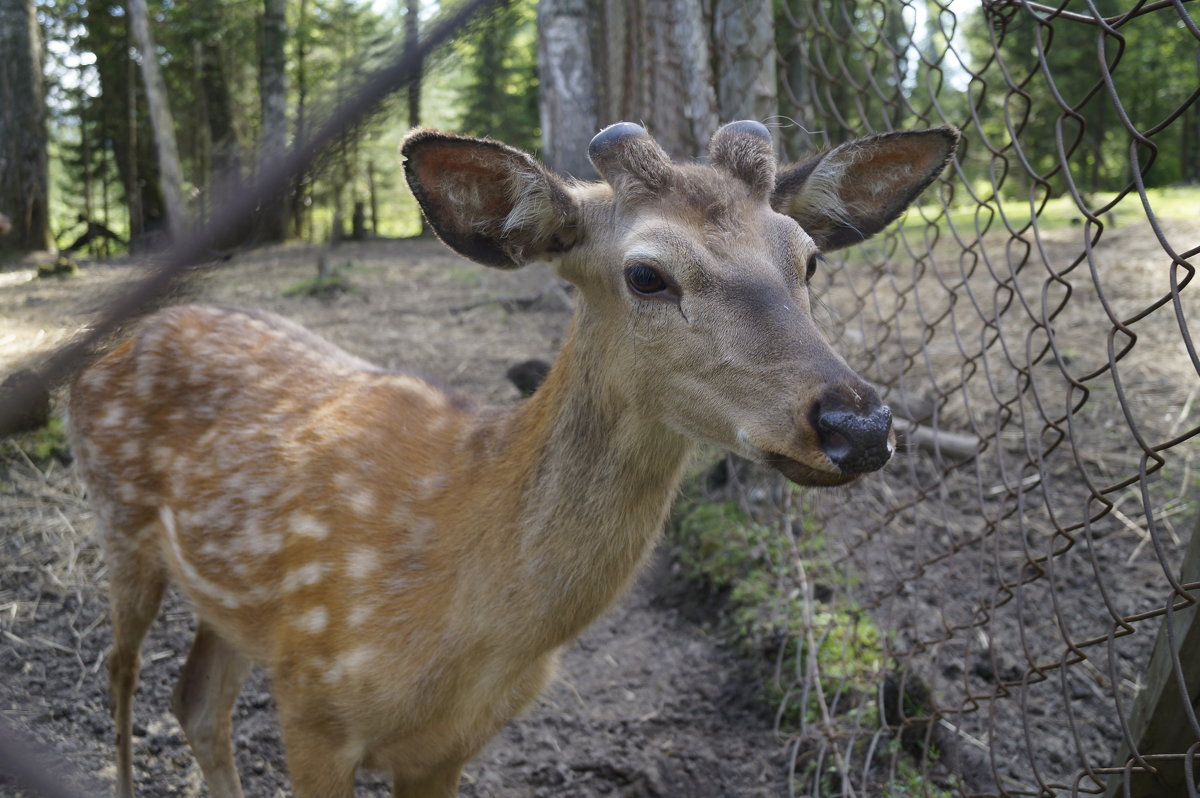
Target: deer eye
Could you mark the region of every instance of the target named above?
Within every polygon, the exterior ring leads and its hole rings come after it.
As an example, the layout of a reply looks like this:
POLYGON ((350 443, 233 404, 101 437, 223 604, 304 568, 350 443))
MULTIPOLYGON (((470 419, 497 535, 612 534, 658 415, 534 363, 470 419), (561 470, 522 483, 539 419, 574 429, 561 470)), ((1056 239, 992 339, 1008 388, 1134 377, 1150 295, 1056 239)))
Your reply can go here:
POLYGON ((675 298, 678 294, 671 283, 665 278, 653 267, 646 264, 635 264, 626 268, 624 273, 627 284, 632 291, 640 295, 655 297, 659 296, 675 298))
POLYGON ((823 255, 819 253, 815 253, 810 256, 807 262, 805 278, 806 282, 811 280, 815 273, 819 262, 823 262, 825 259, 823 255))

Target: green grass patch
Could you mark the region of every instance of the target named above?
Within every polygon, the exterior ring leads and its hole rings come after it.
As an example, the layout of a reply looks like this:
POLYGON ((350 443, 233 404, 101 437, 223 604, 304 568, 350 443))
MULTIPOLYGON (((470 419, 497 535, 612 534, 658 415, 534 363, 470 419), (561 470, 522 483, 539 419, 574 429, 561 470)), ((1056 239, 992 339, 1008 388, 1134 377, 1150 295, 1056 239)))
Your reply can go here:
POLYGON ((56 458, 65 463, 69 456, 69 442, 66 427, 61 417, 51 415, 44 425, 34 430, 14 434, 6 438, 0 440, 0 453, 4 459, 19 458, 21 452, 39 467, 46 465, 50 460, 56 458))
MULTIPOLYGON (((1034 216, 1039 230, 1051 230, 1082 226, 1087 219, 1069 194, 1046 200, 1040 193, 1033 199, 993 195, 989 186, 976 186, 977 194, 987 205, 981 206, 968 199, 956 202, 946 214, 939 205, 917 205, 905 215, 904 224, 911 227, 920 225, 923 219, 937 219, 937 224, 944 229, 950 223, 962 234, 981 232, 1003 234, 1008 229, 1019 231, 1026 229, 1034 216)), ((1200 205, 1200 186, 1175 186, 1146 190, 1147 202, 1152 213, 1160 220, 1193 220, 1200 205)), ((1144 222, 1147 218, 1146 209, 1136 192, 1125 196, 1109 211, 1101 215, 1101 221, 1107 226, 1123 227, 1144 222)), ((1118 196, 1112 192, 1098 192, 1085 197, 1091 208, 1101 208, 1111 203, 1118 196)))
MULTIPOLYGON (((858 757, 865 757, 873 734, 883 726, 879 698, 882 684, 895 680, 896 666, 885 653, 882 636, 872 617, 834 588, 852 583, 829 562, 826 541, 819 530, 805 528, 798 534, 753 520, 732 501, 718 501, 705 494, 702 476, 687 483, 668 528, 677 554, 689 578, 721 594, 724 613, 716 632, 730 639, 739 652, 760 666, 763 701, 776 708, 782 734, 802 736, 820 728, 819 735, 840 737, 858 757)), ((899 737, 893 737, 885 751, 876 750, 873 761, 887 787, 876 794, 883 796, 948 796, 952 794, 925 782, 918 763, 899 737)), ((816 782, 834 795, 841 777, 832 758, 826 758, 818 774, 815 758, 802 756, 797 761, 798 787, 804 792, 816 782)), ((905 707, 910 717, 922 715, 919 707, 905 707)), ((788 518, 787 525, 794 531, 797 520, 788 518)), ((862 758, 856 760, 855 773, 862 767, 862 758)))
POLYGON ((743 652, 772 665, 772 673, 764 673, 764 699, 783 707, 785 727, 796 728, 819 719, 814 702, 802 707, 795 699, 794 675, 810 667, 813 654, 825 689, 831 694, 851 692, 872 697, 885 666, 879 632, 868 614, 846 603, 833 601, 831 589, 823 583, 828 571, 822 564, 825 545, 822 535, 809 532, 800 540, 749 518, 733 501, 714 502, 706 499, 697 484, 688 487, 673 516, 670 533, 689 577, 723 593, 727 599, 727 632, 743 652), (807 593, 800 580, 798 565, 802 560, 810 585, 807 593))
POLYGON ((290 298, 299 297, 308 297, 324 299, 329 299, 355 290, 346 274, 350 267, 351 263, 345 263, 336 267, 327 274, 319 275, 292 285, 283 290, 283 296, 290 298))
POLYGON ((78 264, 70 257, 64 254, 59 254, 53 262, 40 264, 37 268, 37 277, 41 279, 52 278, 64 279, 78 276, 80 272, 78 264))

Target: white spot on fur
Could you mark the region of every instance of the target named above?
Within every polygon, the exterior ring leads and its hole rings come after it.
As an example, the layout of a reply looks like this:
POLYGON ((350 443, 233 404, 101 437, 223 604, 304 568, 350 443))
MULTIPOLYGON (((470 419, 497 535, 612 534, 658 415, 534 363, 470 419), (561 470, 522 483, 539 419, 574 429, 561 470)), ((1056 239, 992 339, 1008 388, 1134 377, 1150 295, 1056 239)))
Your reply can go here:
POLYGON ((345 497, 353 512, 360 516, 369 516, 374 512, 377 502, 374 492, 368 488, 363 487, 356 490, 350 491, 345 497))
POLYGON ((328 624, 328 612, 324 606, 317 606, 308 611, 300 616, 295 620, 293 625, 302 630, 314 635, 318 635, 324 631, 328 624))
POLYGON ((108 379, 108 372, 102 368, 97 368, 90 371, 80 379, 81 384, 86 388, 90 390, 101 391, 106 387, 108 379))
POLYGON ((353 579, 361 581, 370 577, 380 566, 379 552, 375 548, 365 547, 360 547, 353 550, 347 555, 345 568, 348 576, 353 579))
POLYGON ((389 519, 392 525, 402 529, 408 527, 413 519, 411 510, 406 504, 400 504, 395 507, 389 515, 389 519))
POLYGON ((318 540, 328 538, 330 531, 329 526, 304 511, 296 511, 291 514, 289 521, 290 530, 293 534, 318 540))
POLYGON ((109 405, 107 410, 99 421, 100 425, 106 427, 115 427, 119 426, 124 422, 126 415, 126 411, 123 405, 114 402, 109 405))
POLYGON ((432 498, 445 489, 449 481, 447 475, 443 473, 433 473, 422 477, 417 480, 416 485, 417 490, 416 497, 419 500, 424 500, 432 498))
POLYGON ((368 603, 362 603, 351 608, 347 616, 347 624, 355 627, 363 625, 370 617, 374 611, 374 607, 368 603))
POLYGON ((325 673, 324 680, 329 683, 335 683, 349 676, 355 675, 376 656, 376 650, 373 645, 365 644, 341 654, 325 673))
POLYGON ((128 504, 135 504, 140 502, 142 497, 136 486, 129 482, 124 482, 118 485, 117 491, 118 497, 124 502, 128 504))
POLYGON ((266 556, 277 553, 284 547, 284 534, 279 531, 264 531, 256 520, 251 520, 240 537, 241 542, 240 549, 244 554, 252 556, 266 556))
POLYGON ((323 562, 311 562, 302 566, 289 570, 285 575, 281 583, 281 590, 286 593, 294 592, 308 586, 314 585, 320 582, 323 578, 327 569, 323 562))
POLYGON ((159 470, 167 470, 175 456, 175 450, 167 446, 160 445, 153 448, 151 452, 151 462, 154 467, 159 470))

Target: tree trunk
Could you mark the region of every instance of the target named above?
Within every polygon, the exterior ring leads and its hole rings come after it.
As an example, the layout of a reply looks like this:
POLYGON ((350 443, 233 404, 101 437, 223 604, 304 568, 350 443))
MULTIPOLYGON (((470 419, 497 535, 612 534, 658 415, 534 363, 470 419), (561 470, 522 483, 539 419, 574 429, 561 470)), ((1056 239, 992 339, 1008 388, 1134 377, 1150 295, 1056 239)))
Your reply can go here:
POLYGON ((622 117, 636 119, 640 117, 663 148, 674 158, 690 158, 702 154, 718 124, 717 102, 710 47, 710 32, 698 0, 633 0, 641 23, 632 29, 641 31, 641 36, 629 42, 633 52, 634 81, 638 89, 636 105, 622 109, 622 117))
POLYGON ((716 87, 718 112, 722 121, 752 119, 765 122, 778 113, 776 89, 776 60, 772 0, 715 0, 713 7, 712 39, 716 53, 716 87))
POLYGON ((139 96, 136 61, 129 56, 132 40, 124 8, 99 0, 87 0, 86 38, 81 49, 95 53, 95 66, 100 78, 101 97, 95 101, 100 123, 96 137, 98 153, 112 154, 121 188, 121 195, 128 209, 131 244, 141 237, 144 227, 143 207, 161 220, 162 200, 152 148, 145 146, 153 137, 142 133, 148 121, 138 113, 139 96))
POLYGON ((157 153, 168 227, 172 237, 180 232, 185 219, 185 212, 182 195, 182 177, 176 144, 175 133, 164 81, 157 60, 157 55, 149 26, 148 13, 145 0, 127 0, 130 25, 135 43, 141 55, 141 66, 157 153))
MULTIPOLYGON (((286 15, 286 0, 264 0, 260 82, 260 95, 262 122, 261 159, 265 165, 283 156, 287 146, 286 92, 286 69, 285 48, 287 36, 286 15)), ((285 197, 280 197, 263 208, 261 222, 261 238, 273 242, 283 241, 287 236, 288 204, 285 197)))
POLYGON ((540 85, 539 99, 544 161, 555 171, 583 179, 595 178, 596 174, 587 157, 588 144, 600 126, 598 118, 598 77, 592 46, 594 0, 541 0, 538 6, 540 85))
MULTIPOLYGON (((299 10, 296 31, 296 77, 297 109, 294 127, 294 141, 297 146, 306 138, 307 50, 308 24, 307 17, 307 0, 299 0, 299 10)), ((292 216, 293 234, 300 238, 304 236, 305 211, 308 197, 308 175, 298 175, 294 179, 290 201, 292 216)))
POLYGON ((813 85, 808 44, 806 39, 807 23, 811 21, 807 0, 786 0, 785 12, 780 17, 779 45, 783 70, 778 76, 779 112, 784 122, 779 132, 782 161, 798 161, 817 147, 809 131, 814 129, 817 116, 813 100, 813 85))
MULTIPOLYGON (((406 0, 404 23, 405 54, 416 53, 419 42, 419 0, 406 0)), ((420 124, 421 78, 423 70, 423 65, 419 65, 417 74, 409 84, 407 93, 408 107, 408 123, 410 128, 417 128, 420 124)))
POLYGON ((210 159, 212 192, 208 199, 210 205, 220 203, 240 190, 241 180, 241 153, 233 122, 233 103, 225 73, 220 47, 222 20, 222 6, 220 0, 192 0, 199 30, 203 31, 200 47, 200 76, 211 141, 211 155, 210 159))
POLYGON ((620 120, 643 123, 668 153, 677 158, 692 158, 703 153, 719 119, 710 44, 711 27, 699 0, 544 0, 539 5, 539 60, 541 77, 543 138, 548 162, 557 169, 583 178, 595 175, 586 159, 586 147, 598 128, 620 120))
MULTIPOLYGON (((405 6, 404 29, 405 53, 409 54, 417 52, 419 44, 419 0, 406 0, 405 6)), ((411 130, 420 126, 421 83, 424 70, 424 64, 418 64, 417 73, 409 84, 407 92, 408 116, 408 125, 411 130)), ((368 176, 370 188, 372 213, 372 225, 377 236, 376 201, 373 170, 373 165, 369 164, 368 176)), ((418 211, 416 217, 417 235, 425 234, 424 216, 418 211)))
POLYGON ((12 229, 0 239, 0 251, 24 252, 47 249, 53 246, 49 233, 47 137, 39 29, 32 0, 0 0, 0 68, 0 211, 11 219, 12 229))

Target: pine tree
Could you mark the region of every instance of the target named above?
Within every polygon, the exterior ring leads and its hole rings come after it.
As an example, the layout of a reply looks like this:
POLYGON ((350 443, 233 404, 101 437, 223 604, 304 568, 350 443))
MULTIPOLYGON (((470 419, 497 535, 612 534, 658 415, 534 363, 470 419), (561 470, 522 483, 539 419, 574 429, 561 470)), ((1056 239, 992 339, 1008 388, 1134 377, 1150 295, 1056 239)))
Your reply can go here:
POLYGON ((33 0, 0 0, 0 70, 0 211, 11 220, 11 230, 0 238, 0 252, 25 252, 50 248, 48 197, 49 193, 46 114, 42 72, 40 35, 33 0))

